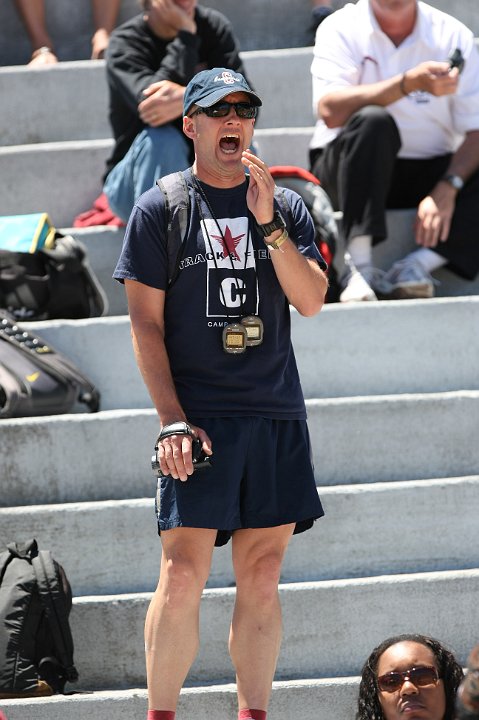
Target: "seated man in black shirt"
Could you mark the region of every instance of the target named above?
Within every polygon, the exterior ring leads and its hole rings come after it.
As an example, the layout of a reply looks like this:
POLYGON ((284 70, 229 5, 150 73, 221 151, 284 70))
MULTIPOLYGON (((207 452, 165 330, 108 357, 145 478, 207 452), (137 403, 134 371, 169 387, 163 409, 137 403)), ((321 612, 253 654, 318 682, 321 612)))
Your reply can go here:
POLYGON ((118 27, 111 37, 107 55, 107 73, 110 97, 110 117, 115 143, 113 152, 107 163, 104 190, 112 211, 126 222, 137 197, 154 185, 158 177, 189 167, 192 161, 192 145, 182 133, 183 96, 186 85, 199 70, 223 66, 245 73, 239 56, 239 47, 228 20, 216 10, 197 6, 196 0, 142 0, 144 12, 118 27))

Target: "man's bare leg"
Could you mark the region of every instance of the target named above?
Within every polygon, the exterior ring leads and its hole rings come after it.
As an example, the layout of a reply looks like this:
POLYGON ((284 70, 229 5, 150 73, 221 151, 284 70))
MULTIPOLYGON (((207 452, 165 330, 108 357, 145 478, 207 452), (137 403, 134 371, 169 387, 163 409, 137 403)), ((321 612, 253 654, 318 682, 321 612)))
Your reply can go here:
POLYGON ((233 534, 233 562, 237 584, 236 599, 230 633, 229 649, 236 672, 239 709, 251 709, 266 710, 270 699, 272 683, 280 648, 282 631, 281 609, 279 600, 278 587, 283 557, 294 529, 294 524, 271 528, 239 530, 233 534))
POLYGON ((216 530, 185 528, 176 528, 161 533, 162 553, 160 579, 147 613, 145 628, 145 644, 149 709, 175 711, 179 694, 190 667, 197 653, 199 644, 199 608, 201 595, 209 574, 212 554, 216 537, 216 530))

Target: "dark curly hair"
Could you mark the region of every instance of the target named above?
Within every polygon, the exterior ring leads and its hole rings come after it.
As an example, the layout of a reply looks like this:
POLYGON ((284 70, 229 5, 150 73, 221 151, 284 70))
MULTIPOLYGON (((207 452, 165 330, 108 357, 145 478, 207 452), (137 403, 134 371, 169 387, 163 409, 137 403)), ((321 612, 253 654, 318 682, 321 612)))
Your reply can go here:
POLYGON ((385 720, 379 700, 376 676, 376 672, 380 657, 391 646, 401 642, 414 642, 430 648, 435 657, 440 678, 443 680, 446 700, 446 711, 443 720, 454 720, 454 712, 456 692, 463 676, 463 671, 453 654, 436 640, 428 636, 417 634, 401 634, 385 640, 373 650, 363 667, 360 682, 356 720, 385 720))

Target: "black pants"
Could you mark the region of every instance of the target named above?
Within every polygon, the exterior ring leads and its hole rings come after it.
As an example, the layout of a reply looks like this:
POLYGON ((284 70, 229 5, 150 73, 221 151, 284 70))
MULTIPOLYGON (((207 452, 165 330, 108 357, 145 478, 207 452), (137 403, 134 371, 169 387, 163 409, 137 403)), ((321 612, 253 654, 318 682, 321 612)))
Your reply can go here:
MULTIPOLYGON (((343 212, 342 226, 346 244, 357 235, 371 235, 375 244, 385 239, 387 231, 385 209, 416 208, 422 199, 428 195, 442 175, 448 170, 451 154, 425 159, 405 159, 397 157, 401 144, 400 134, 393 118, 386 110, 378 106, 368 106, 354 114, 337 137, 322 150, 311 150, 311 171, 318 177, 336 209, 343 212)), ((455 210, 448 239, 445 243, 439 243, 433 250, 448 260, 448 267, 462 277, 473 280, 479 270, 479 170, 468 181, 457 197, 455 210)))

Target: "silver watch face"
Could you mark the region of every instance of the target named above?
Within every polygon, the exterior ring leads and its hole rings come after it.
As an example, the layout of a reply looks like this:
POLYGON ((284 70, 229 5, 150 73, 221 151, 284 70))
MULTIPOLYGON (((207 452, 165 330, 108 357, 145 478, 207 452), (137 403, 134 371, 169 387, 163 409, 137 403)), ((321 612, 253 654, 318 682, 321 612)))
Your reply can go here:
POLYGON ((451 174, 452 175, 447 175, 445 178, 447 182, 453 186, 458 191, 462 189, 464 185, 464 182, 460 176, 451 174))

